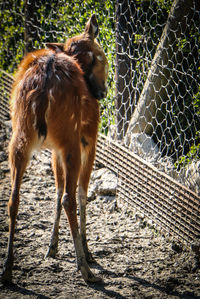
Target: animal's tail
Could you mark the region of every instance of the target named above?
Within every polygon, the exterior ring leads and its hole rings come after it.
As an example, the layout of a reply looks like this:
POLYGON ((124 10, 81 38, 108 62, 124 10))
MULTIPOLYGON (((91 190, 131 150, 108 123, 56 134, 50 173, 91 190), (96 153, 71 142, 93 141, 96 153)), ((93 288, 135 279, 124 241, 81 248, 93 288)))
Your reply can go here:
POLYGON ((47 135, 47 128, 46 117, 45 117, 48 105, 48 95, 46 91, 45 90, 40 93, 36 91, 35 90, 31 96, 33 100, 32 103, 32 108, 34 115, 34 121, 33 126, 37 131, 39 139, 41 137, 43 137, 45 139, 47 135))
POLYGON ((34 111, 35 117, 35 121, 33 125, 37 131, 38 133, 38 138, 42 137, 45 139, 47 135, 47 133, 46 112, 49 104, 49 100, 48 93, 49 95, 50 84, 53 74, 53 66, 55 58, 54 54, 51 55, 39 58, 37 68, 38 66, 38 76, 41 77, 41 81, 40 88, 33 90, 34 100, 32 103, 32 108, 34 111), (39 68, 42 66, 42 69, 39 68))
POLYGON ((46 119, 47 111, 49 104, 49 95, 51 88, 54 69, 55 54, 46 52, 39 55, 35 52, 29 54, 22 62, 17 74, 12 93, 11 109, 12 113, 12 117, 14 120, 18 120, 27 126, 33 126, 37 132, 39 138, 46 138, 47 134, 47 124, 46 119))

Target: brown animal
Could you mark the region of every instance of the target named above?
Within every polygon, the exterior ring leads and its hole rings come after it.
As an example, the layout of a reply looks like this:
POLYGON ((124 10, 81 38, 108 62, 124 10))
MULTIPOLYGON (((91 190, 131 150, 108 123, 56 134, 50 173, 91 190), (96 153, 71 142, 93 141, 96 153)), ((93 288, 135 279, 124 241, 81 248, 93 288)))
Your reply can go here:
POLYGON ((2 278, 2 283, 10 283, 12 279, 13 255, 13 243, 15 226, 19 203, 19 193, 22 177, 33 150, 41 148, 47 148, 52 149, 52 162, 57 192, 57 203, 55 219, 51 240, 47 256, 55 256, 57 251, 59 222, 62 205, 68 217, 76 253, 77 265, 85 281, 95 282, 101 280, 91 272, 87 262, 93 260, 88 248, 86 238, 86 206, 87 190, 94 159, 99 119, 99 107, 97 99, 106 96, 106 83, 108 68, 108 64, 104 53, 99 44, 95 41, 98 31, 98 27, 95 15, 93 15, 86 25, 84 33, 69 40, 64 44, 47 44, 48 49, 39 50, 28 54, 21 63, 17 72, 11 96, 11 112, 13 132, 9 147, 9 157, 11 172, 12 191, 8 205, 9 219, 9 235, 7 257, 3 271, 2 278), (80 208, 80 232, 78 227, 77 214, 76 193, 77 183, 80 208))

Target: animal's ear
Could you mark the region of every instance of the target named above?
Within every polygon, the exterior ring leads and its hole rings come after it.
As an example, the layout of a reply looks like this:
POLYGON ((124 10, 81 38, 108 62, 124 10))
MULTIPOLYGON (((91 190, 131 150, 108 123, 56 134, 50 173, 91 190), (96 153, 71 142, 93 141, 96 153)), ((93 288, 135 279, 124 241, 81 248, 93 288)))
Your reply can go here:
POLYGON ((45 46, 49 49, 53 50, 58 53, 59 52, 64 52, 64 43, 46 43, 45 46))
POLYGON ((96 19, 96 15, 94 14, 93 14, 87 23, 85 28, 85 32, 88 37, 93 40, 96 36, 97 38, 98 32, 98 24, 96 19))

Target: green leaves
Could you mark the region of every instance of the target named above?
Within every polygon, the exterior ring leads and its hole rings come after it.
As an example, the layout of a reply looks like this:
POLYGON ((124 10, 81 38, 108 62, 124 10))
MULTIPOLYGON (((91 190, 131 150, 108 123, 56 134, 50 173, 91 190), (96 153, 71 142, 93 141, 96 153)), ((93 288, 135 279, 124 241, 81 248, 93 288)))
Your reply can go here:
MULTIPOLYGON (((30 17, 26 22, 29 31, 30 39, 30 49, 36 49, 43 48, 46 42, 65 42, 68 38, 83 32, 87 21, 92 14, 96 14, 100 30, 98 40, 103 47, 109 61, 108 95, 106 99, 101 102, 101 112, 102 116, 101 131, 105 133, 108 131, 109 117, 114 122, 113 112, 114 108, 114 74, 115 70, 114 66, 115 52, 115 24, 114 20, 115 10, 115 1, 107 0, 103 1, 85 0, 77 0, 73 1, 65 0, 53 0, 55 1, 43 0, 34 2, 29 0, 26 5, 35 4, 30 7, 31 14, 30 17)), ((0 68, 9 73, 14 74, 25 53, 25 0, 5 0, 0 6, 0 30, 1 34, 0 45, 0 68)))
MULTIPOLYGON (((114 45, 115 41, 114 36, 114 13, 115 5, 114 1, 106 0, 107 1, 80 0, 70 1, 61 0, 51 1, 43 0, 33 7, 33 14, 34 18, 29 20, 28 21, 33 30, 37 30, 37 39, 33 34, 32 47, 34 49, 42 48, 45 42, 63 42, 68 38, 74 35, 79 34, 84 30, 86 22, 92 13, 96 13, 100 29, 99 37, 98 38, 105 49, 109 49, 105 52, 109 53, 114 50, 114 45), (34 20, 37 20, 38 25, 33 23, 34 20)), ((25 46, 24 42, 25 22, 25 0, 5 0, 3 4, 0 4, 0 19, 1 17, 0 29, 2 38, 0 42, 0 67, 9 73, 13 73, 24 54, 25 46)))
MULTIPOLYGON (((197 114, 200 115, 200 85, 197 93, 196 93, 194 97, 193 104, 195 108, 197 114)), ((199 70, 200 72, 200 68, 199 66, 199 70)))

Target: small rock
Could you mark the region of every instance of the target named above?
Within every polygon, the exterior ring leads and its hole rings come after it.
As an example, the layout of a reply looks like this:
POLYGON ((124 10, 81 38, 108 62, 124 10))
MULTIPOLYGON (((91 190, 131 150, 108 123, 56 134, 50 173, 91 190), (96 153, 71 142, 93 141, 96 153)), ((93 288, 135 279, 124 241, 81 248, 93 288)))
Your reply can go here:
POLYGON ((117 179, 116 175, 112 172, 106 169, 106 171, 102 174, 101 179, 101 183, 98 190, 98 193, 102 195, 114 195, 116 194, 117 184, 117 179))
POLYGON ((182 245, 181 244, 173 243, 172 245, 172 249, 177 253, 181 253, 183 249, 182 245))
POLYGON ((198 255, 200 255, 200 244, 198 243, 193 243, 192 245, 191 243, 191 248, 194 253, 198 255))
POLYGON ((7 156, 5 152, 3 151, 1 151, 0 154, 0 162, 6 161, 7 160, 7 156))
POLYGON ((5 141, 7 138, 6 134, 1 134, 0 137, 0 141, 1 143, 5 141))
POLYGON ((87 194, 88 200, 89 201, 91 201, 95 199, 96 197, 96 193, 98 192, 96 192, 98 188, 97 184, 93 183, 91 184, 90 185, 88 191, 88 196, 87 194))
POLYGON ((101 178, 103 174, 107 169, 105 168, 100 168, 100 169, 93 171, 91 175, 91 181, 93 181, 101 178))
POLYGON ((193 162, 188 165, 187 165, 185 174, 186 178, 186 184, 190 189, 194 191, 199 195, 200 195, 200 178, 199 174, 200 170, 200 161, 191 161, 193 162))
POLYGON ((7 120, 9 121, 5 121, 5 125, 6 133, 7 137, 10 138, 12 131, 12 124, 11 120, 7 120))

